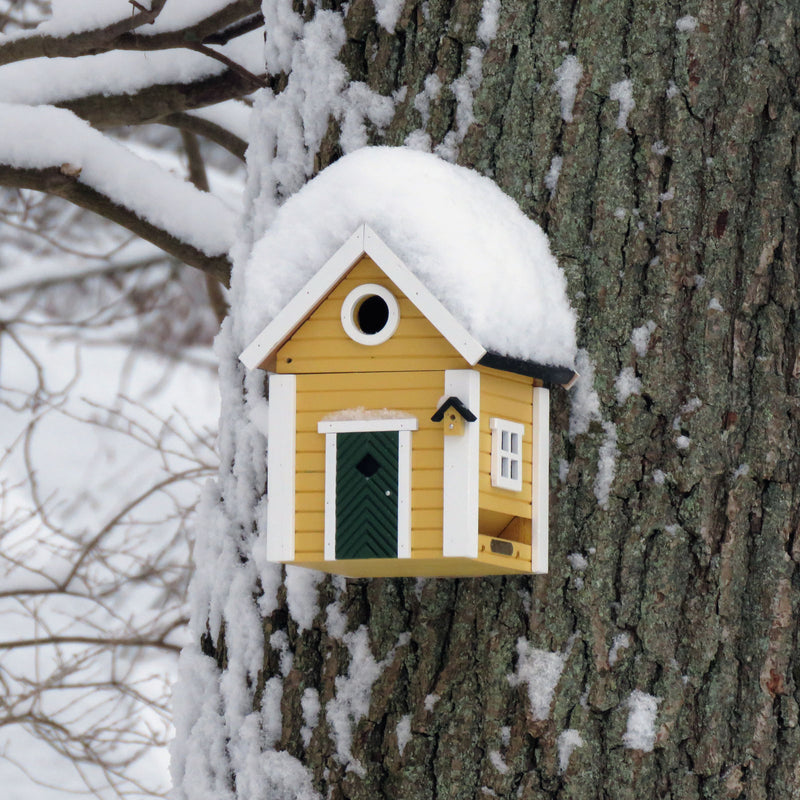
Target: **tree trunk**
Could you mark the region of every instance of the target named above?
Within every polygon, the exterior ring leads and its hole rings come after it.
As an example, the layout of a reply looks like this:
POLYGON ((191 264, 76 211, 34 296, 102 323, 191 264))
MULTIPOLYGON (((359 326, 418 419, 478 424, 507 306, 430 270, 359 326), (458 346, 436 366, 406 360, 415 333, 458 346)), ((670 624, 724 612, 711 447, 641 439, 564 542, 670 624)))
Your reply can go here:
MULTIPOLYGON (((491 31, 491 4, 465 0, 406 3, 393 34, 376 24, 372 0, 352 0, 344 22, 348 37, 340 56, 351 77, 385 96, 407 87, 387 128, 370 130, 371 142, 401 145, 409 135, 494 178, 546 232, 568 279, 571 300, 578 314, 581 382, 570 392, 552 391, 550 575, 527 578, 319 581, 317 607, 302 607, 300 587, 317 579, 295 572, 277 589, 240 505, 263 489, 263 466, 245 464, 229 399, 222 460, 240 462, 216 489, 227 511, 228 540, 198 545, 198 581, 205 656, 189 654, 179 705, 174 771, 180 793, 194 799, 213 787, 217 797, 434 798, 779 798, 800 797, 798 605, 800 493, 798 262, 800 86, 797 7, 791 2, 698 2, 689 8, 665 0, 588 2, 502 0, 496 33, 491 31), (237 591, 259 597, 259 639, 240 634, 245 622, 227 601, 237 591), (264 645, 257 675, 241 650, 255 641, 264 645), (201 702, 195 696, 201 671, 212 690, 201 702), (209 752, 203 781, 191 770, 209 752), (230 581, 209 577, 223 563, 230 581)), ((315 160, 318 169, 340 155, 340 126, 332 120, 315 160)), ((249 392, 260 393, 262 376, 248 377, 249 392)))

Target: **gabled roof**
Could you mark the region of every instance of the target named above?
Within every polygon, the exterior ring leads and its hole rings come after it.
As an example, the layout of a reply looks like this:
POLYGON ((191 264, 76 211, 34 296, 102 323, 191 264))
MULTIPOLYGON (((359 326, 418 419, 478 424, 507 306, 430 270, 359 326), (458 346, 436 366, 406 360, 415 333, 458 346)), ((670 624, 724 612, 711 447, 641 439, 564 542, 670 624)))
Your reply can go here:
POLYGON ((444 307, 367 224, 362 224, 278 314, 241 354, 239 359, 250 369, 258 367, 282 346, 336 285, 363 256, 369 256, 384 273, 437 329, 470 365, 476 365, 488 352, 444 307))
POLYGON ((366 223, 391 251, 390 263, 398 259, 472 339, 486 351, 481 363, 563 384, 570 379, 577 350, 574 313, 568 299, 566 278, 552 253, 546 235, 494 181, 472 170, 410 148, 364 147, 341 158, 321 172, 278 207, 270 194, 252 210, 253 244, 247 257, 235 257, 231 295, 233 327, 242 348, 282 314, 294 296, 316 286, 315 273, 345 244, 347 236, 366 223))
POLYGON ((366 255, 370 258, 471 366, 478 364, 533 377, 552 383, 570 384, 577 374, 567 367, 555 367, 508 357, 489 351, 473 337, 367 224, 362 224, 248 346, 238 357, 249 370, 263 365, 284 344, 357 262, 366 255))

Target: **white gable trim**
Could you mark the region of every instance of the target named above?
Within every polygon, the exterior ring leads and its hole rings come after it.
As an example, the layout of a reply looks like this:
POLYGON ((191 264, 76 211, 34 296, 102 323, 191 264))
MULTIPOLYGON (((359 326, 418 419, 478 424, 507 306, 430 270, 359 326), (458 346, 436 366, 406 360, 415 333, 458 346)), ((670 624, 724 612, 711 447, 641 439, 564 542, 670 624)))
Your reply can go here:
POLYGON ((370 227, 365 224, 360 226, 239 356, 248 369, 256 368, 266 360, 297 328, 363 255, 369 256, 384 273, 436 328, 472 367, 486 354, 485 350, 390 249, 370 227))

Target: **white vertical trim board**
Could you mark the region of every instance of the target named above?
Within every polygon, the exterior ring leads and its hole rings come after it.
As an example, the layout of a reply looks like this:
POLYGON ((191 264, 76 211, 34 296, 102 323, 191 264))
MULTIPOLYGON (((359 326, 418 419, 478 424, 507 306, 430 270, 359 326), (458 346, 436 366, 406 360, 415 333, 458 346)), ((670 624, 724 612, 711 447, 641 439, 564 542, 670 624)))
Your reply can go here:
POLYGON ((398 558, 410 558, 411 554, 411 457, 412 453, 411 430, 398 431, 398 518, 397 522, 398 536, 398 558))
POLYGON ((324 560, 335 560, 336 546, 336 489, 337 437, 336 433, 326 433, 325 466, 325 494, 324 517, 324 560))
POLYGON ((460 557, 477 558, 478 553, 479 456, 480 432, 480 373, 472 370, 445 370, 444 396, 456 396, 478 419, 474 422, 465 422, 463 435, 444 435, 443 510, 443 556, 448 557, 460 557))
POLYGON ((548 529, 549 507, 549 465, 550 455, 549 432, 549 390, 542 387, 533 387, 533 412, 532 416, 533 442, 532 472, 533 476, 532 499, 532 573, 548 573, 548 529))
POLYGON ((296 375, 269 374, 267 478, 267 560, 274 562, 293 561, 295 553, 295 453, 296 431, 296 375))

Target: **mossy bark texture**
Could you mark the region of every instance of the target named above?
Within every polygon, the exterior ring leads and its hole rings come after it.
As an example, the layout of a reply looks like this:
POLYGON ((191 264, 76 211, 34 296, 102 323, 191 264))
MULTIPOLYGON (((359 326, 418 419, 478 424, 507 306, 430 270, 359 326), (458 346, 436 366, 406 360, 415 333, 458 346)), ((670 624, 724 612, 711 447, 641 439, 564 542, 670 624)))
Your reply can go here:
MULTIPOLYGON (((371 141, 400 146, 412 132, 429 136, 433 148, 450 138, 459 162, 490 176, 542 225, 567 276, 571 301, 578 314, 584 389, 552 391, 550 574, 544 577, 461 580, 325 580, 319 584, 320 610, 313 627, 300 631, 283 604, 264 622, 266 636, 284 630, 293 659, 283 681, 281 748, 308 766, 317 792, 331 799, 473 800, 477 798, 761 799, 800 798, 800 761, 798 620, 800 616, 800 321, 798 314, 800 191, 800 8, 795 1, 698 0, 688 5, 664 0, 501 0, 495 35, 478 34, 484 7, 475 0, 406 2, 393 34, 376 23, 373 0, 352 0, 345 21, 349 39, 340 57, 353 78, 385 96, 401 90, 394 121, 371 141), (353 649, 346 644, 363 624, 378 671, 365 714, 350 713, 349 757, 334 729, 332 703, 343 691, 353 649), (543 713, 532 705, 520 667, 526 648, 552 655, 561 669, 543 713), (471 120, 455 87, 478 52, 482 76, 472 82, 471 120), (555 85, 566 60, 577 79, 571 115, 555 85), (317 691, 321 710, 312 729, 302 707, 307 688, 317 691), (646 695, 657 713, 636 715, 636 698, 646 695)), ((334 123, 319 155, 321 167, 340 155, 334 123)), ((282 673, 278 652, 267 648, 263 679, 282 673)), ((535 670, 546 678, 546 658, 535 670)))

